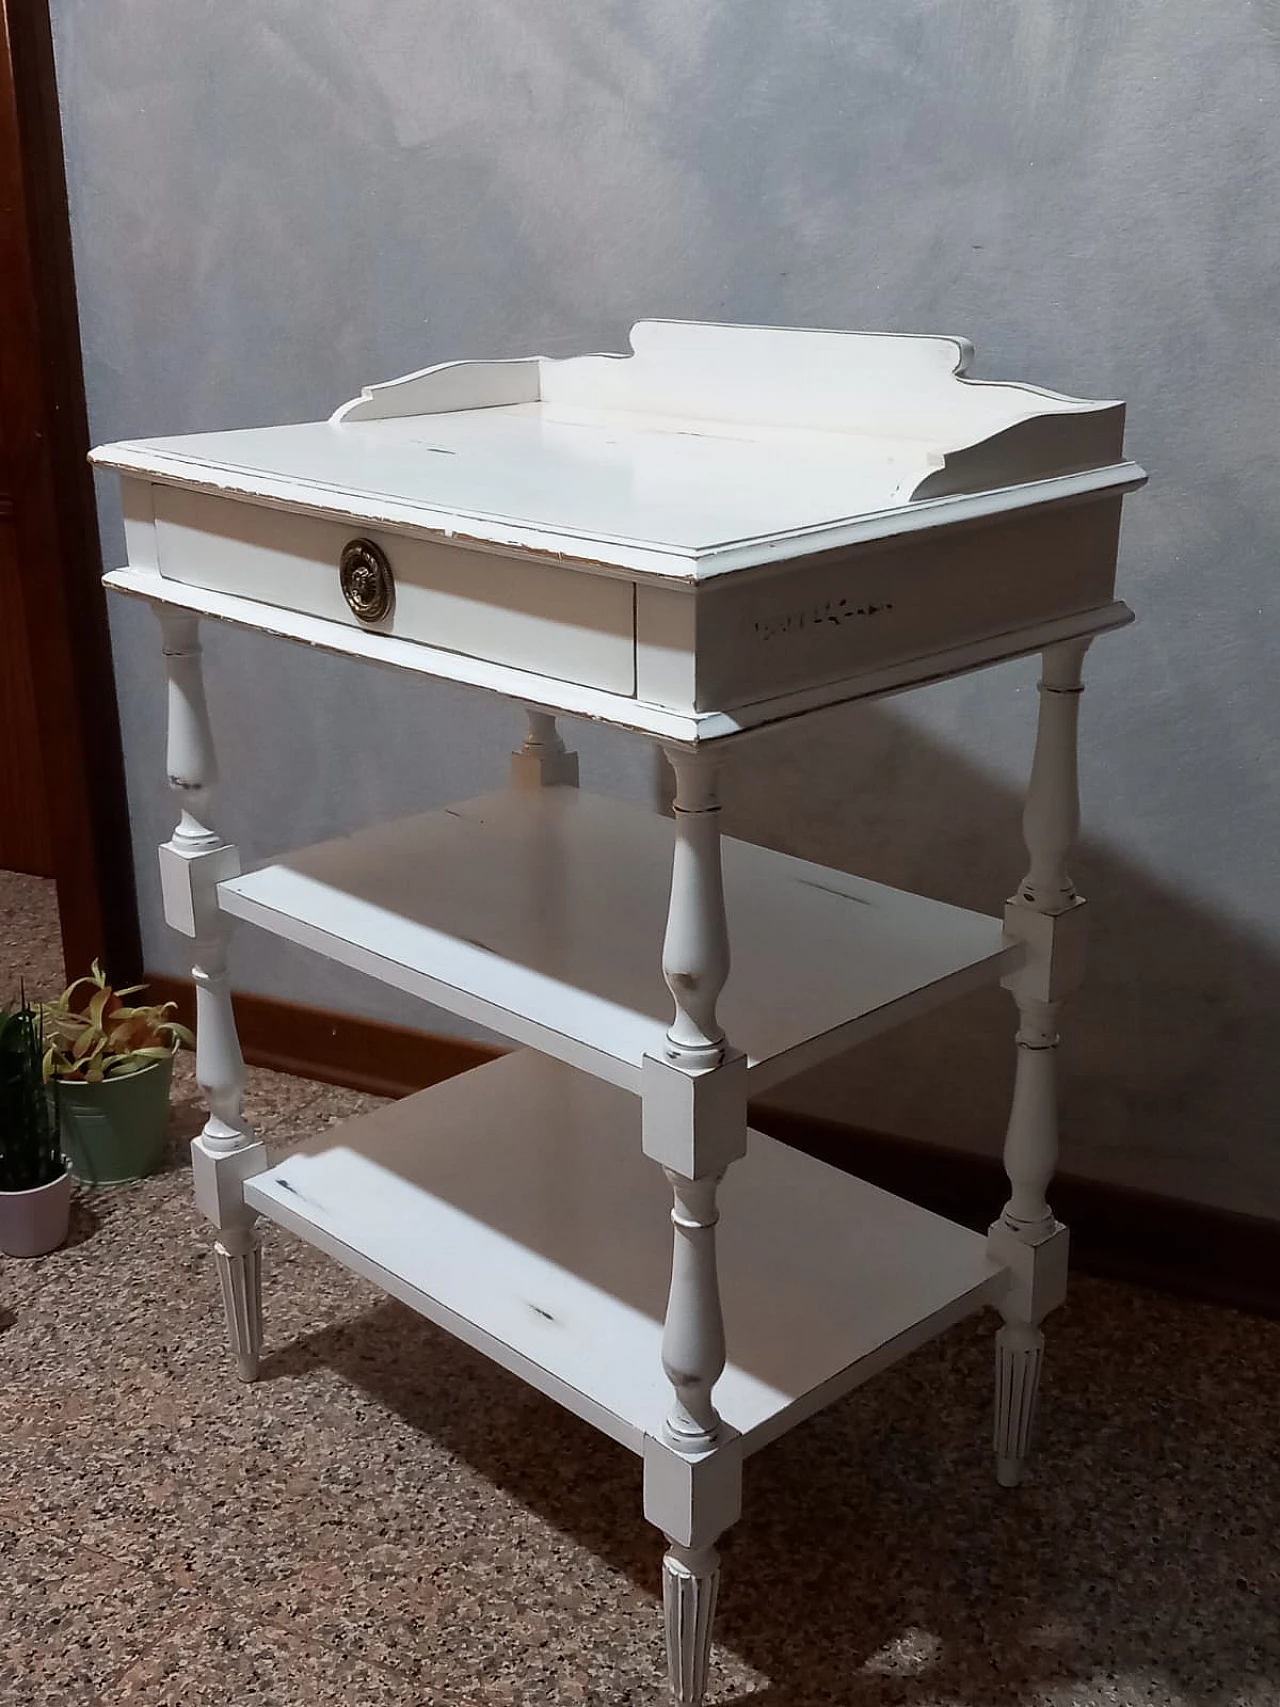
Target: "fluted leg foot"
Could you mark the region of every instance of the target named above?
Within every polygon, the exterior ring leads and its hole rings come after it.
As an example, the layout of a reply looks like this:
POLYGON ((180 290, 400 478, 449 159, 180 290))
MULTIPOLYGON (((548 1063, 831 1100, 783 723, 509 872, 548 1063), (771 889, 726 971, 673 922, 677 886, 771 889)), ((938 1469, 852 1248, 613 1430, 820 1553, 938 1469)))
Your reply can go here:
POLYGON ((260 1236, 256 1228, 241 1230, 225 1230, 219 1236, 214 1247, 221 1285, 229 1340, 240 1378, 247 1382, 255 1380, 258 1372, 262 1333, 260 1236))
POLYGON ((705 1691, 720 1572, 719 1555, 714 1547, 695 1549, 672 1544, 663 1561, 663 1592, 669 1681, 672 1698, 679 1703, 699 1707, 705 1691))
POLYGON ((1012 1322, 1001 1328, 996 1337, 996 1387, 994 1445, 997 1467, 997 1479, 1001 1486, 1012 1487, 1021 1483, 1029 1454, 1043 1357, 1044 1333, 1030 1324, 1012 1322))

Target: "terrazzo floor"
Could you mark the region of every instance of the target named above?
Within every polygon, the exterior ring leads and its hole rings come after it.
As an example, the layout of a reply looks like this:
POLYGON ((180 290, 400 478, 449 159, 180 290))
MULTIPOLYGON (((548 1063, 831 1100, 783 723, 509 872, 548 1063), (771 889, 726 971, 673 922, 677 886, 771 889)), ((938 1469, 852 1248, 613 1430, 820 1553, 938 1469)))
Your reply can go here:
MULTIPOLYGON (((208 1236, 192 1209, 183 1149, 200 1122, 188 1065, 181 1064, 168 1170, 141 1185, 80 1196, 69 1247, 35 1263, 0 1261, 0 1699, 9 1707, 106 1705, 339 1707, 662 1702, 657 1538, 641 1520, 639 1466, 628 1454, 309 1249, 269 1228, 264 1261, 268 1351, 259 1383, 240 1386, 223 1351, 208 1236)), ((1012 1494, 995 1487, 987 1454, 990 1321, 967 1323, 749 1462, 744 1519, 728 1540, 710 1701, 777 1707, 1275 1707, 1280 1698, 1280 1325, 1084 1280, 1053 1324, 1035 1480, 1012 1494)), ((59 983, 52 895, 37 880, 0 877, 0 998, 20 974, 34 991, 59 983)), ((255 1070, 247 1106, 273 1147, 371 1105, 372 1099, 255 1070)))

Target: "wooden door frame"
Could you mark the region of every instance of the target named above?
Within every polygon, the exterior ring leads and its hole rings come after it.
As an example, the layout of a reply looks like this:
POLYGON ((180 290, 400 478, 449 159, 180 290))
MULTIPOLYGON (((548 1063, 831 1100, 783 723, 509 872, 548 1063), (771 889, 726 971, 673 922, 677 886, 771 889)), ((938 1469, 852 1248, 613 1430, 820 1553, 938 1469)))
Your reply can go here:
POLYGON ((133 982, 142 966, 123 765, 92 478, 86 457, 89 445, 54 54, 47 0, 0 0, 0 396, 13 492, 12 516, 21 566, 18 610, 0 614, 24 630, 34 681, 64 956, 75 976, 100 956, 115 983, 133 982))

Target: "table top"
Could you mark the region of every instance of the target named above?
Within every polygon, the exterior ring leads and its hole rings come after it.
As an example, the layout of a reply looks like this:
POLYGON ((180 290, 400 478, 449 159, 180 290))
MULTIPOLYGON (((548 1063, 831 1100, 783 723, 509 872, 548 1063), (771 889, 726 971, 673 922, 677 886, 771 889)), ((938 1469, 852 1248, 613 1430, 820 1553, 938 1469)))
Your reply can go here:
POLYGON ((590 569, 697 581, 764 562, 1024 505, 1137 485, 1144 476, 1122 451, 1124 405, 1065 397, 1024 385, 977 382, 964 377, 973 352, 964 339, 649 321, 632 329, 632 355, 450 363, 367 389, 328 421, 120 443, 95 450, 95 462, 152 480, 494 548, 525 551, 590 569))

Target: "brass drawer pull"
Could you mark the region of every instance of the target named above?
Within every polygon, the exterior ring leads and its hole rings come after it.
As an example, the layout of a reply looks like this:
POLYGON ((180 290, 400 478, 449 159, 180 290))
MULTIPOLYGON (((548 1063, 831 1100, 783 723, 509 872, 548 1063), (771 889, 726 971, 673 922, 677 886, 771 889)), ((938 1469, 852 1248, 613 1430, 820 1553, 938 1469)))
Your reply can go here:
POLYGON ((374 623, 385 617, 391 609, 394 597, 394 579, 389 561, 379 546, 367 539, 354 538, 345 545, 340 558, 340 582, 342 593, 353 614, 363 622, 374 623))

